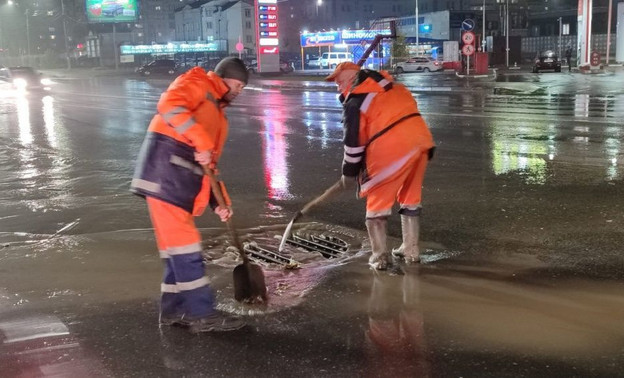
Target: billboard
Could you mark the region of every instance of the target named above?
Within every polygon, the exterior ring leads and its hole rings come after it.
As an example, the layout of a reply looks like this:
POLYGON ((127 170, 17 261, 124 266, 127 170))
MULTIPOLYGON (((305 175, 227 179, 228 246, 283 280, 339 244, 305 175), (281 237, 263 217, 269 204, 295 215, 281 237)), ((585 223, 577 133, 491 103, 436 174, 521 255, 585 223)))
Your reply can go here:
POLYGON ((138 0, 86 0, 86 10, 88 23, 116 23, 133 22, 137 20, 138 14, 138 0))

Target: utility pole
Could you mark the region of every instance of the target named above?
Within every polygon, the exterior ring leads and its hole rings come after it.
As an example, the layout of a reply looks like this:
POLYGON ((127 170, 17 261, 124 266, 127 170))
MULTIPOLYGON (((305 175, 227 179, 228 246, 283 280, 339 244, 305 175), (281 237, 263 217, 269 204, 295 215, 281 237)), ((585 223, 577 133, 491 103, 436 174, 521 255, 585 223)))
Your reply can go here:
POLYGON ((71 62, 69 52, 68 38, 67 34, 66 21, 66 17, 64 5, 64 0, 61 0, 61 4, 63 28, 65 47, 65 52, 67 63, 67 70, 71 69, 71 62))
POLYGON ((483 9, 482 22, 482 28, 483 32, 482 37, 482 41, 481 46, 482 44, 482 50, 480 51, 485 52, 486 50, 486 15, 485 4, 485 0, 483 0, 483 6, 482 11, 483 9))
POLYGON ((509 0, 506 0, 505 15, 505 23, 506 33, 505 31, 506 39, 506 65, 508 69, 509 67, 509 17, 509 0))
POLYGON ((416 41, 417 55, 418 57, 420 55, 419 40, 419 11, 418 0, 415 0, 415 28, 416 34, 415 32, 416 37, 416 41))
POLYGON ((560 17, 558 18, 559 24, 559 31, 558 56, 561 62, 562 54, 562 17, 560 17))
POLYGON ((30 36, 29 18, 30 14, 30 10, 28 9, 26 9, 26 22, 27 50, 28 58, 30 62, 31 51, 30 36))
POLYGON ((607 39, 606 60, 606 65, 609 65, 610 52, 611 38, 611 30, 612 10, 612 0, 609 0, 608 11, 608 22, 607 39))

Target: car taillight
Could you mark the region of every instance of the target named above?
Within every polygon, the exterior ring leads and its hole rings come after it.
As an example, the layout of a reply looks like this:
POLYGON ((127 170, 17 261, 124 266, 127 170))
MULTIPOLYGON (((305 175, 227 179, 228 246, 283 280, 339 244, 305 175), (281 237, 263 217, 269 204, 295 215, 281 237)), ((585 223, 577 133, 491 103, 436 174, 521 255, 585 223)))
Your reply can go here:
POLYGON ((437 61, 435 61, 432 63, 436 66, 439 66, 441 63, 437 61))

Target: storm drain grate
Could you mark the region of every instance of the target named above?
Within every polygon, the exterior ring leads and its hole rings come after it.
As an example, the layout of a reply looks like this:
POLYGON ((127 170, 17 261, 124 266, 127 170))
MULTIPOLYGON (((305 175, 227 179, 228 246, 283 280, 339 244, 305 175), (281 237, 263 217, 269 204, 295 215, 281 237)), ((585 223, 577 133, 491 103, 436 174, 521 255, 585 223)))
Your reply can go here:
POLYGON ((333 236, 329 236, 324 234, 316 235, 313 234, 306 238, 293 234, 286 242, 291 245, 298 247, 310 252, 318 252, 326 258, 333 258, 342 257, 349 247, 348 243, 341 239, 333 236))
POLYGON ((297 267, 301 264, 288 257, 259 246, 254 242, 250 243, 246 243, 243 247, 248 255, 249 259, 253 261, 262 265, 275 264, 282 265, 286 267, 297 267))

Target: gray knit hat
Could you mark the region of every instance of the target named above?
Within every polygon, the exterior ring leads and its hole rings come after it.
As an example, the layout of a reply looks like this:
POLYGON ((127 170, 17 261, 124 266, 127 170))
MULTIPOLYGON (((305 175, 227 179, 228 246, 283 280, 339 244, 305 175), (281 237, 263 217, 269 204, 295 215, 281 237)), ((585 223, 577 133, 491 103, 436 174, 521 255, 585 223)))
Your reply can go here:
POLYGON ((214 70, 215 73, 222 78, 227 78, 236 79, 247 84, 249 75, 246 66, 242 60, 238 58, 232 57, 228 57, 221 60, 216 66, 214 70))

